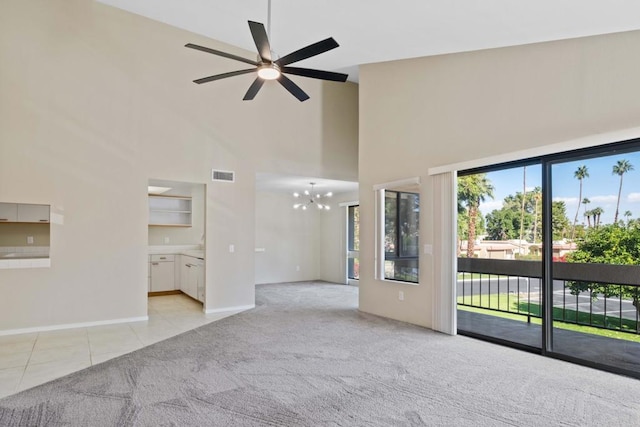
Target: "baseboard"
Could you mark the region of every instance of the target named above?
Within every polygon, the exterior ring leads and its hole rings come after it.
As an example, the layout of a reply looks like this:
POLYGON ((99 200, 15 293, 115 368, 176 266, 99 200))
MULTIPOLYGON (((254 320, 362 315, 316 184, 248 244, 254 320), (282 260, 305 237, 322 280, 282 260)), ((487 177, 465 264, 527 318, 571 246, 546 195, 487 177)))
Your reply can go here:
POLYGON ((142 316, 138 317, 126 318, 89 322, 86 322, 54 325, 18 329, 0 330, 0 336, 20 334, 51 331, 87 327, 107 325, 134 322, 145 321, 149 320, 148 316, 142 316))
POLYGON ((203 310, 205 314, 220 313, 232 311, 242 311, 251 309, 255 308, 255 304, 250 305, 238 306, 232 307, 228 307, 216 309, 207 309, 203 310))
POLYGON ((183 294, 183 292, 179 290, 171 290, 167 291, 162 291, 148 292, 148 297, 160 296, 171 295, 176 295, 183 294))

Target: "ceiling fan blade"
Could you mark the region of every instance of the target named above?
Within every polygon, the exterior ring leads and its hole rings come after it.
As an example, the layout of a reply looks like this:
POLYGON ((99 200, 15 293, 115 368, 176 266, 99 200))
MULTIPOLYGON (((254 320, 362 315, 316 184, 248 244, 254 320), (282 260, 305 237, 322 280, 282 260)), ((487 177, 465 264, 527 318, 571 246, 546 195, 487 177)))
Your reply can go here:
POLYGON ((275 61, 280 67, 315 56, 340 46, 332 37, 326 39, 310 45, 293 52, 275 61))
POLYGON ((226 78, 253 72, 257 70, 254 68, 251 69, 248 69, 235 71, 211 76, 195 80, 194 79, 194 83, 200 84, 209 82, 226 78))
POLYGON ((297 75, 305 77, 340 82, 344 82, 348 79, 348 74, 339 73, 320 70, 303 68, 293 67, 282 67, 281 71, 285 73, 297 75))
POLYGON ((310 97, 298 86, 294 82, 288 78, 282 73, 278 79, 277 79, 279 83, 301 102, 305 101, 310 97))
POLYGON ((249 88, 244 97, 243 100, 253 100, 263 85, 265 81, 264 79, 257 77, 249 88))
POLYGON ((193 49, 198 50, 220 56, 227 58, 236 60, 242 62, 256 66, 259 64, 255 61, 238 56, 232 54, 201 46, 189 43, 184 46, 193 49))
POLYGON ((257 49, 262 61, 267 62, 272 62, 271 54, 271 50, 267 34, 264 25, 260 23, 252 21, 248 21, 251 33, 255 43, 257 49))

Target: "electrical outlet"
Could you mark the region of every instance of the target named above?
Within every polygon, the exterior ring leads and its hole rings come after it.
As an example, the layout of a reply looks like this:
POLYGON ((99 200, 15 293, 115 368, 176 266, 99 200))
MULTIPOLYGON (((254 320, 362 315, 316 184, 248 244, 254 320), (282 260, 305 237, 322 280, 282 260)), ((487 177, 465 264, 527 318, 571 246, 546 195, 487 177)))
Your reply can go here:
POLYGON ((404 301, 404 293, 403 291, 399 291, 398 298, 400 301, 404 301))
POLYGON ((168 237, 164 237, 164 244, 169 244, 170 242, 170 238, 168 237))
POLYGON ((298 266, 300 265, 296 266, 296 271, 300 271, 300 266, 298 266))
POLYGON ((235 251, 235 246, 232 244, 230 244, 229 247, 229 251, 230 253, 234 253, 235 251))
POLYGON ((27 236, 27 244, 34 244, 34 236, 27 236))

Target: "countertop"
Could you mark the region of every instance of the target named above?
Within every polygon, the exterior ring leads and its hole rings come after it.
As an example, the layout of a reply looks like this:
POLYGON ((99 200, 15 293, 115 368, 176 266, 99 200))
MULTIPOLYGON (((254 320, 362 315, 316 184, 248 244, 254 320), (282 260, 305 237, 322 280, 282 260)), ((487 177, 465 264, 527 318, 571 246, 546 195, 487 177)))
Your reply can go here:
POLYGON ((204 251, 200 245, 160 245, 156 246, 149 246, 149 255, 164 254, 169 254, 184 255, 202 259, 204 259, 204 251))
POLYGON ((0 247, 0 269, 27 268, 50 267, 51 263, 48 246, 26 246, 24 247, 0 247))

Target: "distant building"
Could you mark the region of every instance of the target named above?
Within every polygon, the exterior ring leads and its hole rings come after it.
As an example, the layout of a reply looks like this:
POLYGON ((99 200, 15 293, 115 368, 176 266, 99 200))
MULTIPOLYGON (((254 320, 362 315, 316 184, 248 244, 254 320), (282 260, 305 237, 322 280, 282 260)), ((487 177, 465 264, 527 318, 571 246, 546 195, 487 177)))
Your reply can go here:
MULTIPOLYGON (((477 240, 474 246, 474 257, 478 258, 495 259, 517 259, 518 256, 525 256, 530 255, 533 257, 541 257, 542 253, 542 246, 539 242, 534 244, 516 239, 512 240, 497 241, 495 240, 477 240)), ((566 255, 576 250, 576 244, 563 241, 559 241, 553 243, 553 260, 563 260, 566 255)), ((461 253, 466 255, 467 241, 460 241, 461 253)))

